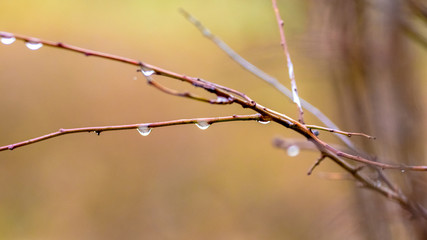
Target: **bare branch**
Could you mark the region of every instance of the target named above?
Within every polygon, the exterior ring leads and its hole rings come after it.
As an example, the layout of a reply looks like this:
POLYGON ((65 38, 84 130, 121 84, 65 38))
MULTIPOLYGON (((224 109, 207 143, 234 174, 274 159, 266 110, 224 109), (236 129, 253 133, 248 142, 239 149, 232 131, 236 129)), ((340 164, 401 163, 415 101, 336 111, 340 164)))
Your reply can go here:
MULTIPOLYGON (((233 99, 233 104, 237 104, 245 108, 250 109, 258 113, 253 115, 236 116, 232 116, 220 118, 201 118, 177 120, 166 122, 162 122, 143 124, 137 124, 114 126, 92 127, 68 129, 61 129, 55 132, 25 141, 0 147, 0 151, 9 150, 62 135, 71 133, 84 132, 95 132, 98 134, 104 131, 131 129, 139 129, 141 134, 147 134, 151 128, 184 124, 198 123, 199 127, 204 129, 210 124, 214 122, 220 122, 240 120, 266 120, 273 121, 300 134, 305 137, 314 144, 321 154, 335 162, 354 177, 359 182, 364 186, 377 192, 399 203, 403 208, 407 209, 413 213, 419 215, 418 204, 409 200, 399 191, 390 188, 386 185, 378 185, 376 180, 365 174, 360 173, 360 167, 354 166, 345 161, 344 158, 367 164, 374 167, 379 167, 383 169, 393 169, 419 171, 427 171, 427 166, 400 166, 372 161, 365 158, 340 151, 327 144, 320 139, 306 126, 302 122, 294 120, 286 115, 265 107, 257 103, 241 92, 225 87, 197 78, 190 77, 131 59, 95 51, 55 42, 37 39, 20 35, 0 32, 0 37, 5 38, 15 38, 36 44, 42 44, 67 50, 83 53, 88 56, 96 56, 107 59, 123 62, 137 66, 144 70, 149 77, 153 74, 165 76, 170 78, 177 79, 201 88, 219 97, 223 97, 227 99, 233 99)), ((427 219, 427 214, 421 216, 427 219)))
MULTIPOLYGON (((13 37, 29 42, 46 44, 44 45, 60 48, 67 50, 83 53, 88 56, 96 56, 116 61, 124 62, 130 64, 137 65, 145 71, 153 71, 146 75, 150 76, 153 74, 161 75, 172 78, 178 79, 204 89, 209 92, 215 94, 219 97, 224 97, 227 99, 233 99, 232 103, 236 103, 240 105, 244 108, 249 108, 261 114, 263 120, 268 120, 276 122, 301 134, 314 143, 320 152, 329 157, 341 157, 383 168, 420 171, 427 171, 427 166, 400 166, 375 162, 362 157, 345 153, 334 148, 322 141, 316 136, 303 124, 285 115, 260 105, 244 94, 235 90, 197 78, 190 77, 176 73, 145 63, 127 58, 104 53, 64 44, 15 34, 0 32, 0 37, 13 37), (229 93, 235 94, 243 98, 237 98, 229 93)), ((57 132, 47 135, 42 138, 49 138, 64 134, 61 130, 57 132)), ((14 145, 4 146, 1 150, 16 148, 20 144, 14 145)), ((340 165, 347 164, 338 159, 340 165)), ((79 132, 87 130, 76 130, 79 132)), ((19 143, 25 145, 30 143, 19 143)), ((36 137, 35 142, 39 141, 36 137)))
POLYGON ((326 156, 322 154, 310 168, 307 173, 307 175, 311 175, 314 169, 324 160, 326 156))
POLYGON ((141 123, 124 125, 102 126, 93 127, 75 128, 66 129, 62 128, 57 131, 41 136, 24 141, 0 147, 0 151, 9 150, 13 150, 17 148, 56 137, 67 134, 86 132, 93 132, 99 135, 101 132, 110 131, 120 130, 139 129, 137 128, 143 126, 149 129, 154 128, 170 126, 190 124, 194 124, 198 123, 203 122, 210 125, 214 123, 226 122, 237 121, 257 121, 262 119, 262 114, 254 114, 252 115, 237 115, 222 117, 200 118, 186 119, 182 119, 169 121, 149 123, 141 123))
POLYGON ((413 166, 397 165, 378 162, 374 161, 358 156, 346 153, 333 148, 328 145, 324 146, 333 152, 336 156, 341 157, 343 157, 352 160, 370 165, 379 167, 383 169, 396 169, 400 170, 404 172, 405 170, 420 171, 427 171, 427 166, 413 166))
POLYGON ((185 92, 181 93, 174 90, 166 87, 158 83, 153 80, 149 81, 148 80, 148 84, 156 88, 165 93, 176 96, 184 97, 199 101, 206 102, 210 103, 212 101, 209 99, 205 99, 207 98, 200 97, 188 92, 185 92))
POLYGON ((299 121, 304 124, 303 115, 303 111, 297 89, 295 78, 294 70, 293 66, 287 46, 284 30, 284 21, 281 19, 279 11, 276 0, 272 0, 273 6, 278 24, 279 25, 279 29, 281 41, 281 45, 284 51, 287 61, 287 65, 291 82, 292 90, 293 101, 297 104, 299 111, 299 121))
MULTIPOLYGON (((292 100, 292 92, 282 84, 275 78, 269 75, 254 65, 249 62, 241 56, 236 52, 220 38, 216 36, 197 19, 183 9, 180 9, 180 11, 186 18, 190 22, 207 38, 213 42, 217 46, 233 60, 246 70, 268 83, 272 86, 277 90, 292 100)), ((311 113, 322 122, 326 126, 332 129, 338 129, 340 128, 321 111, 317 108, 304 99, 300 97, 302 107, 311 113)), ((338 138, 342 140, 348 147, 354 150, 356 148, 351 141, 343 136, 338 134, 335 134, 338 138)))
POLYGON ((347 132, 339 130, 329 128, 313 125, 306 125, 306 127, 310 129, 314 129, 326 131, 334 133, 336 133, 348 136, 348 137, 355 136, 361 136, 365 137, 369 139, 375 139, 377 138, 363 133, 359 133, 347 132))

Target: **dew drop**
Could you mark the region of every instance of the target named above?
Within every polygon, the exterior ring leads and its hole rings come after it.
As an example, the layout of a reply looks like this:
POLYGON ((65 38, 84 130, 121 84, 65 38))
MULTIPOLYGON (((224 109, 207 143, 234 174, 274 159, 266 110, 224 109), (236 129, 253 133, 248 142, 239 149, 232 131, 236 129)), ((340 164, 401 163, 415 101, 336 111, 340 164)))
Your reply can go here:
POLYGON ((227 103, 230 101, 228 99, 222 96, 218 96, 216 100, 217 103, 227 103))
POLYGON ((152 129, 150 128, 146 125, 140 125, 137 129, 139 133, 143 136, 148 136, 151 132, 152 129))
POLYGON ((27 42, 25 43, 28 49, 29 48, 31 50, 36 50, 40 49, 43 45, 42 43, 36 42, 27 42))
POLYGON ((0 39, 1 43, 2 43, 6 45, 9 45, 16 41, 15 37, 3 37, 0 39))
POLYGON ((153 70, 145 70, 141 69, 141 71, 145 77, 149 77, 156 72, 153 70))
POLYGON ((263 124, 267 124, 271 122, 269 121, 268 121, 259 120, 256 122, 263 124))
POLYGON ((196 124, 196 126, 203 130, 207 130, 205 129, 209 128, 210 124, 208 122, 204 121, 198 121, 196 124))
POLYGON ((401 173, 405 173, 405 169, 401 169, 401 173))
POLYGON ((291 146, 287 148, 287 152, 288 156, 293 157, 297 156, 297 154, 298 156, 300 152, 300 148, 296 145, 291 145, 291 146))

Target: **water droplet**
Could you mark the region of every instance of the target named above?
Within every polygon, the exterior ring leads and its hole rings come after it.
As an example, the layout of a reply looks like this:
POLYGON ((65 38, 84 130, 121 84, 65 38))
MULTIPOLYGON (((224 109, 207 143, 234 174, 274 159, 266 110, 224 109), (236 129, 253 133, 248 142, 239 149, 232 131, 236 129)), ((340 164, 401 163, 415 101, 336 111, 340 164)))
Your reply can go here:
POLYGON ((137 76, 135 76, 134 75, 133 80, 138 80, 137 76))
POLYGON ((296 145, 291 145, 291 146, 287 148, 287 152, 288 156, 293 157, 297 156, 297 154, 298 156, 300 152, 300 148, 296 145))
POLYGON ((269 121, 268 121, 259 120, 256 122, 263 124, 267 124, 271 122, 269 121))
POLYGON ((226 98, 222 96, 218 96, 216 100, 217 103, 228 103, 229 102, 228 98, 226 98))
POLYGON ((405 173, 405 169, 401 169, 401 173, 405 173))
POLYGON ((196 124, 196 126, 203 130, 207 130, 205 129, 209 128, 210 124, 208 122, 204 121, 198 121, 196 124))
POLYGON ((0 40, 3 44, 8 45, 9 45, 16 41, 15 37, 2 37, 0 40))
POLYGON ((28 49, 29 48, 31 50, 36 50, 40 49, 43 45, 42 43, 36 42, 27 42, 25 43, 28 49))
POLYGON ((147 126, 149 125, 140 125, 137 129, 139 133, 143 136, 148 136, 151 132, 152 129, 147 126))
POLYGON ((153 73, 154 75, 155 71, 150 69, 151 70, 147 70, 141 69, 141 71, 145 77, 150 77, 153 73))

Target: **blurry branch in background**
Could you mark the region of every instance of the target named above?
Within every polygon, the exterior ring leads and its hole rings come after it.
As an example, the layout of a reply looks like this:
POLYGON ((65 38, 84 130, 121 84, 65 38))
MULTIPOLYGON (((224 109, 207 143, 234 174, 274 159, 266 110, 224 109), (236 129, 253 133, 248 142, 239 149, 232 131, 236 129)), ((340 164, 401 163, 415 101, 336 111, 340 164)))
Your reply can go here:
MULTIPOLYGON (((417 29, 417 28, 413 22, 408 20, 402 19, 401 25, 403 29, 413 40, 417 42, 422 46, 427 49, 427 36, 423 35, 421 30, 417 29)), ((422 2, 418 0, 407 0, 409 7, 414 14, 422 21, 426 24, 425 28, 426 26, 427 28, 427 6, 425 0, 422 4, 422 2)))
MULTIPOLYGON (((218 37, 216 36, 198 20, 193 16, 183 9, 180 9, 180 11, 186 18, 190 22, 200 31, 203 35, 214 43, 233 60, 246 70, 268 83, 272 86, 277 90, 292 100, 292 92, 282 84, 275 78, 269 75, 242 57, 223 41, 218 37)), ((317 108, 302 98, 300 98, 301 103, 302 107, 311 113, 322 122, 326 126, 332 129, 339 129, 338 126, 317 108)), ((349 139, 344 136, 337 134, 334 135, 344 142, 350 149, 355 149, 354 145, 349 139)))
POLYGON ((423 47, 427 49, 427 37, 422 34, 420 30, 417 29, 415 25, 411 22, 402 20, 401 26, 404 31, 408 34, 408 36, 418 43, 423 47))
MULTIPOLYGON (((339 130, 311 125, 305 125, 302 120, 302 112, 300 112, 300 122, 286 115, 260 105, 242 92, 198 78, 191 77, 164 69, 147 63, 132 59, 78 47, 62 43, 39 39, 22 35, 0 32, 1 43, 10 44, 17 39, 24 41, 29 49, 36 50, 44 45, 84 54, 86 56, 92 56, 121 62, 137 66, 139 71, 146 77, 148 84, 168 94, 187 98, 212 104, 236 104, 246 109, 249 109, 257 113, 252 115, 233 116, 214 118, 195 118, 145 124, 135 124, 115 126, 94 127, 67 129, 61 129, 56 132, 18 143, 0 147, 0 150, 11 150, 15 148, 69 133, 86 132, 94 132, 99 134, 103 131, 115 130, 136 129, 144 136, 148 135, 154 127, 188 124, 196 124, 200 129, 205 129, 215 122, 237 121, 250 120, 264 122, 273 121, 302 135, 315 146, 321 156, 314 164, 309 173, 325 159, 330 159, 352 175, 354 179, 364 187, 372 190, 398 203, 415 217, 427 218, 427 211, 418 203, 408 199, 402 192, 391 184, 381 184, 381 181, 388 183, 388 180, 373 176, 362 171, 364 166, 369 166, 379 171, 386 169, 396 169, 402 171, 410 170, 415 171, 427 171, 427 166, 412 166, 396 165, 378 162, 375 159, 371 160, 367 157, 363 157, 353 153, 347 153, 336 148, 319 139, 314 129, 326 130, 332 132, 344 134, 348 136, 357 135, 373 138, 364 134, 347 133, 339 130), (210 99, 197 96, 189 92, 182 93, 159 84, 152 79, 155 75, 163 76, 173 79, 179 80, 215 95, 216 99, 210 99), (344 159, 355 161, 364 164, 356 166, 349 163, 344 159)), ((294 81, 293 68, 288 60, 289 73, 294 81)), ((283 24, 279 16, 278 19, 279 27, 283 24)), ((296 89, 291 93, 295 98, 296 89)), ((276 14, 278 14, 276 5, 274 0, 276 14)), ((284 44, 284 37, 281 42, 284 44)))
POLYGON ((427 5, 425 1, 415 0, 408 0, 409 5, 412 11, 413 10, 419 17, 420 15, 420 19, 421 19, 427 23, 427 5))
POLYGON ((206 129, 214 123, 228 122, 233 121, 261 121, 263 117, 259 114, 255 114, 251 115, 237 115, 222 117, 202 118, 184 119, 160 122, 150 123, 143 123, 123 125, 105 126, 90 127, 76 128, 66 129, 62 128, 57 131, 38 137, 17 143, 12 144, 5 146, 0 147, 0 151, 8 150, 12 150, 17 148, 56 137, 67 134, 87 132, 91 132, 95 133, 99 135, 103 132, 109 131, 122 130, 137 129, 141 135, 146 136, 150 133, 153 128, 165 127, 170 126, 191 124, 195 124, 201 129, 206 129))

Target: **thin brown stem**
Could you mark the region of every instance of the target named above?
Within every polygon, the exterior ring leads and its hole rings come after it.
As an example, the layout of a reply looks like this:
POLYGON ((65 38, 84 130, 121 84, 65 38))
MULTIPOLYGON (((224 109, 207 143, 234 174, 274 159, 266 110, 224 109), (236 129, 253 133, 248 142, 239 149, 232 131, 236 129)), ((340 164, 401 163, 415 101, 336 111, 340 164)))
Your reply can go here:
POLYGON ((306 127, 310 129, 314 129, 326 131, 339 134, 345 135, 349 137, 354 136, 360 136, 365 137, 369 139, 375 139, 377 138, 363 133, 346 132, 341 130, 340 130, 323 127, 314 125, 306 125, 306 127))
POLYGON ((324 160, 326 156, 322 154, 310 168, 307 173, 307 175, 311 175, 314 169, 324 160))
POLYGON ((56 137, 67 134, 86 132, 93 132, 98 134, 98 135, 102 132, 119 130, 123 130, 136 129, 142 125, 148 128, 154 128, 190 124, 194 124, 200 122, 204 122, 208 124, 218 123, 222 122, 241 121, 256 121, 261 119, 263 117, 259 114, 254 114, 250 115, 237 115, 222 117, 200 118, 186 119, 182 119, 169 121, 149 123, 140 123, 123 125, 103 126, 90 127, 76 128, 70 128, 68 129, 62 128, 57 131, 41 136, 24 141, 0 147, 0 151, 11 150, 31 144, 47 140, 51 138, 56 137))
POLYGON ((184 97, 199 101, 205 102, 209 102, 212 100, 201 97, 200 97, 188 92, 184 92, 182 93, 166 87, 157 82, 153 80, 149 81, 148 80, 148 84, 152 86, 165 93, 176 96, 184 97))
POLYGON ((397 165, 378 162, 369 160, 365 158, 343 152, 331 147, 327 144, 325 147, 336 155, 336 156, 345 158, 359 162, 367 164, 373 166, 379 167, 383 169, 397 169, 403 171, 407 170, 418 171, 427 171, 427 166, 413 166, 397 165))
POLYGON ((299 122, 303 123, 304 125, 303 114, 303 110, 301 104, 298 93, 297 86, 295 79, 294 69, 293 66, 287 46, 284 30, 284 22, 281 17, 280 14, 277 4, 277 0, 272 0, 272 2, 277 21, 279 28, 281 43, 280 43, 283 49, 284 53, 286 57, 290 80, 291 80, 292 91, 293 101, 297 104, 299 112, 299 122))

